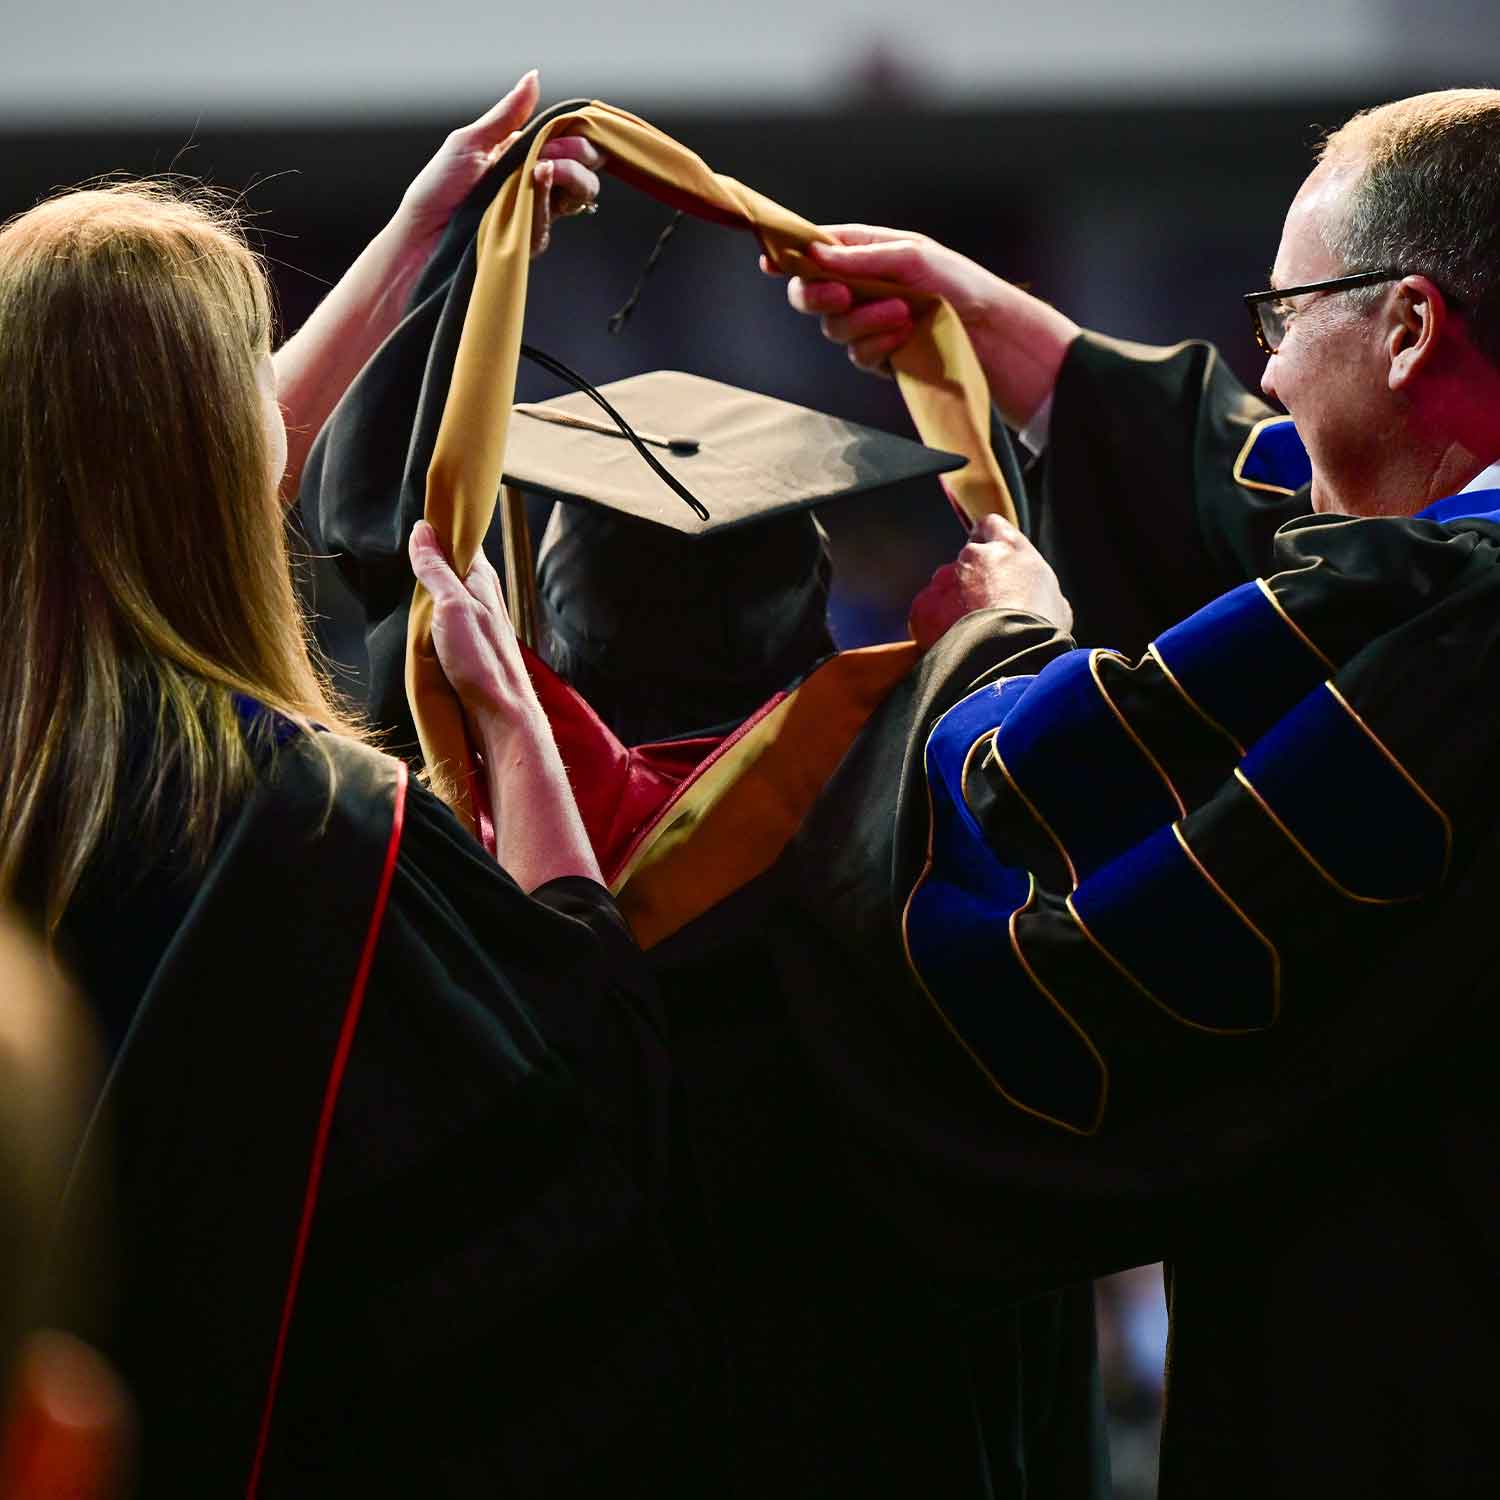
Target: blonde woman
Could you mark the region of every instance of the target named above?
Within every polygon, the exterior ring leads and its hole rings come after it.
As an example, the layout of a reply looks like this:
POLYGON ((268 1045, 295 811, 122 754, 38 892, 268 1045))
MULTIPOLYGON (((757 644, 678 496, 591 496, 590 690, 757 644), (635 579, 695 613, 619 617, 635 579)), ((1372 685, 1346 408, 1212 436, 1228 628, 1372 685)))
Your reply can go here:
MULTIPOLYGON (((0 894, 19 901, 73 966, 102 1019, 114 1059, 75 1179, 94 1182, 109 1162, 118 1242, 104 1267, 83 1266, 98 1304, 66 1318, 121 1371, 141 1410, 144 1494, 576 1494, 689 1485, 711 1426, 699 1413, 698 1335, 663 1238, 667 1073, 631 945, 599 877, 486 565, 458 581, 425 530, 413 539, 413 563, 440 600, 439 650, 456 681, 488 689, 475 713, 500 828, 502 870, 397 763, 366 745, 310 659, 284 548, 282 507, 314 429, 387 328, 446 217, 536 100, 532 74, 486 118, 450 137, 397 214, 306 328, 273 355, 266 279, 231 223, 203 200, 146 184, 77 192, 41 204, 0 231, 0 894)), ((536 185, 561 210, 590 201, 597 158, 566 142, 536 185)), ((57 1255, 96 1254, 83 1189, 70 1201, 57 1255)))

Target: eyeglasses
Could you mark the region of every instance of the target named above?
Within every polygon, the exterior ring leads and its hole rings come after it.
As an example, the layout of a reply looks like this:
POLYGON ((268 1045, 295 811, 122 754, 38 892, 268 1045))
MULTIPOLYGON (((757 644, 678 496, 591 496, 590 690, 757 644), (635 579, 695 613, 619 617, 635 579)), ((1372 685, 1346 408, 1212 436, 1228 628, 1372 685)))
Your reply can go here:
POLYGON ((1257 344, 1265 354, 1272 355, 1277 352, 1285 336, 1289 322, 1298 310, 1290 307, 1290 299, 1303 294, 1347 290, 1401 279, 1405 273, 1394 268, 1360 273, 1305 285, 1272 289, 1246 294, 1244 299, 1249 313, 1257 344))

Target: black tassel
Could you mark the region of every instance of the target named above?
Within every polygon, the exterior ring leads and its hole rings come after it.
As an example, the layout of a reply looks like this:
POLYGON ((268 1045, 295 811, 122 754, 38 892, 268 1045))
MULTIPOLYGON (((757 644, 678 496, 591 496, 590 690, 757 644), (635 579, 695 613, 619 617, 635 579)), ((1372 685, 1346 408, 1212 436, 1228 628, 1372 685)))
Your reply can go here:
POLYGON ((619 335, 632 314, 642 294, 646 280, 657 265, 667 243, 684 217, 683 210, 677 210, 659 235, 646 261, 634 288, 624 304, 608 319, 608 329, 611 334, 619 335))
POLYGON ((520 354, 586 395, 606 413, 653 471, 706 522, 711 520, 710 513, 703 503, 658 461, 641 440, 627 421, 595 387, 563 362, 525 342, 520 345, 520 354))

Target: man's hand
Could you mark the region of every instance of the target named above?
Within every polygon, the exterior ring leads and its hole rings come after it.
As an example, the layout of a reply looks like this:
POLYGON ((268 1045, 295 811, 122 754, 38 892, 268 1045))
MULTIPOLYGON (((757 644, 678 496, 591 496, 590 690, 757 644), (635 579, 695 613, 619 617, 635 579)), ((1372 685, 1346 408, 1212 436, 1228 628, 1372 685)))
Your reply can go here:
MULTIPOLYGON (((438 151, 408 187, 395 219, 414 243, 430 247, 438 240, 455 210, 529 119, 539 99, 539 77, 534 69, 523 76, 505 97, 478 119, 451 132, 438 151)), ((554 219, 589 210, 601 187, 597 173, 606 160, 598 148, 581 136, 559 136, 545 143, 532 179, 537 202, 532 225, 532 256, 546 250, 554 219)))
MULTIPOLYGON (((993 300, 1000 279, 972 261, 920 234, 860 224, 822 226, 839 244, 810 246, 807 254, 833 277, 867 277, 893 282, 919 296, 941 296, 952 304, 966 325, 981 321, 988 302, 993 300)), ((910 337, 913 321, 912 304, 899 297, 862 301, 840 280, 811 280, 793 276, 787 285, 788 302, 799 312, 820 317, 824 336, 846 348, 852 362, 869 372, 887 373, 886 359, 910 337)))
POLYGON ((980 517, 954 562, 938 569, 929 583, 913 601, 908 622, 914 640, 926 651, 959 619, 984 608, 1004 608, 1040 616, 1066 632, 1072 628, 1072 611, 1049 564, 1018 529, 996 514, 980 517))
MULTIPOLYGON (((994 402, 1009 425, 1023 427, 1051 392, 1067 348, 1080 329, 1060 312, 956 252, 920 234, 859 224, 822 226, 839 243, 810 245, 807 255, 828 273, 828 281, 793 277, 787 285, 788 300, 796 311, 819 317, 824 336, 846 348, 851 360, 863 370, 885 373, 890 356, 910 339, 914 324, 913 303, 939 296, 949 303, 965 327, 988 380, 994 402), (902 297, 861 299, 844 281, 861 277, 889 282, 911 292, 913 301, 902 297)), ((776 275, 763 256, 761 269, 776 275)))

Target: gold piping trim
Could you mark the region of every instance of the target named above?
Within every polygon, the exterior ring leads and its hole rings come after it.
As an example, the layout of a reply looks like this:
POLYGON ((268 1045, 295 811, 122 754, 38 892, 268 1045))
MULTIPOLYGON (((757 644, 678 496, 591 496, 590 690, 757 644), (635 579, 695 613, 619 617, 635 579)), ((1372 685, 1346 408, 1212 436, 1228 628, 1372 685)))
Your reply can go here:
POLYGON ((1284 608, 1263 578, 1258 578, 1254 581, 1276 613, 1307 649, 1332 673, 1338 670, 1333 662, 1311 639, 1284 608))
POLYGON ((1241 757, 1246 753, 1245 748, 1231 732, 1203 709, 1185 689, 1157 650, 1155 641, 1147 645, 1146 654, 1154 660, 1165 677, 1187 704, 1205 724, 1228 740, 1241 757))
POLYGON ((1273 415, 1259 420, 1251 429, 1234 462, 1232 473, 1233 480, 1245 488, 1286 496, 1296 495, 1297 489, 1243 478, 1243 468, 1262 431, 1271 425, 1284 423, 1290 420, 1284 416, 1273 415))
MULTIPOLYGON (((1025 1104, 1003 1087, 957 1029, 928 987, 911 955, 908 930, 910 909, 916 894, 931 873, 934 824, 931 784, 927 784, 928 828, 927 846, 923 868, 904 903, 901 919, 901 939, 908 970, 945 1028, 1001 1097, 1023 1113, 1076 1135, 1084 1136, 1094 1134, 1100 1122, 1108 1086, 1108 1071, 1092 1042, 1046 990, 1042 989, 1043 994, 1081 1038, 1105 1073, 1099 1108, 1090 1127, 1083 1129, 1025 1104)), ((1029 886, 1027 900, 1019 910, 1029 908, 1035 893, 1035 879, 1028 871, 1029 886)), ((1021 960, 1026 973, 1036 983, 1030 967, 1021 960)), ((1016 912, 1011 917, 1012 934, 1016 912)), ((926 754, 924 746, 923 764, 925 770, 926 754)))
POLYGON ((1119 652, 1095 649, 1090 651, 1088 661, 1090 674, 1102 698, 1128 737, 1142 754, 1168 790, 1177 808, 1179 817, 1186 817, 1187 811, 1186 804, 1163 766, 1129 723, 1111 697, 1100 676, 1098 664, 1101 657, 1106 657, 1129 664, 1119 652))
MULTIPOLYGON (((1149 989, 1094 935, 1077 910, 1071 894, 1065 900, 1066 908, 1083 936, 1130 985, 1148 1001, 1174 1020, 1190 1029, 1214 1035, 1227 1036, 1248 1035, 1266 1028, 1257 1026, 1237 1027, 1220 1027, 1193 1020, 1168 1005, 1149 989)), ((1273 1004, 1273 1021, 1277 1011, 1273 1004)))
POLYGON ((1029 886, 1027 900, 1012 912, 1008 924, 1008 935, 1013 954, 1033 985, 1048 1001, 1084 1044, 1098 1065, 1101 1077, 1096 1110, 1088 1129, 1077 1133, 1091 1135, 1097 1131, 1106 1111, 1110 1084, 1109 1066, 1090 1038, 1037 975, 1021 948, 1017 926, 1019 917, 1031 908, 1035 900, 1036 886, 1035 877, 1028 872, 1029 886))
POLYGON ((992 740, 990 754, 1013 791, 1026 809, 1054 844, 1064 860, 1073 889, 1077 888, 1079 881, 1075 866, 1068 851, 1058 835, 1038 808, 1021 788, 992 740))
POLYGON ((985 731, 972 743, 965 757, 960 776, 960 796, 967 807, 969 801, 967 787, 968 778, 976 751, 983 745, 989 744, 992 749, 994 737, 998 731, 998 726, 985 731))
MULTIPOLYGON (((1269 576, 1265 581, 1268 588, 1277 581, 1283 578, 1288 578, 1303 574, 1311 573, 1326 565, 1326 558, 1320 555, 1315 555, 1297 566, 1283 569, 1269 576)), ((1308 528, 1308 530, 1315 530, 1323 528, 1308 528)))
MULTIPOLYGON (((1340 895, 1356 903, 1380 906, 1406 904, 1422 898, 1423 892, 1392 898, 1366 896, 1350 890, 1334 878, 1297 837, 1240 769, 1236 768, 1233 774, 1259 807, 1321 878, 1340 895)), ((1453 839, 1452 825, 1446 813, 1406 769, 1330 681, 1322 684, 1335 701, 1439 820, 1443 831, 1444 851, 1439 883, 1446 877, 1450 865, 1453 839)))
MULTIPOLYGON (((1299 538, 1326 530, 1339 529, 1358 524, 1362 524, 1372 519, 1368 517, 1334 514, 1324 515, 1316 524, 1305 524, 1313 520, 1311 516, 1296 519, 1295 528, 1293 534, 1299 538)), ((1321 555, 1313 555, 1297 566, 1283 569, 1271 575, 1266 581, 1268 585, 1282 578, 1313 571, 1326 564, 1327 558, 1321 555)))
POLYGON ((1453 833, 1451 821, 1444 810, 1409 771, 1342 694, 1332 682, 1326 682, 1324 686, 1336 702, 1364 733, 1403 779, 1440 820, 1444 834, 1444 858, 1441 879, 1446 878, 1451 860, 1453 833))
POLYGON ((1341 896, 1353 902, 1378 906, 1403 904, 1419 898, 1415 895, 1392 898, 1380 898, 1362 895, 1349 889, 1336 880, 1297 837, 1240 769, 1236 767, 1233 773, 1234 778, 1247 792, 1255 803, 1322 880, 1341 896))
MULTIPOLYGON (((1314 512, 1304 516, 1294 518, 1285 524, 1293 528, 1291 533, 1299 537, 1329 529, 1336 529, 1380 518, 1332 512, 1314 512)), ((1294 572, 1300 569, 1288 569, 1284 572, 1294 572)))
POLYGON ((1280 988, 1281 966, 1279 951, 1210 873, 1189 846, 1180 824, 1173 823, 1172 830, 1174 837, 1194 867, 1215 892, 1260 942, 1264 945, 1271 957, 1273 977, 1272 1013, 1272 1024, 1279 1018, 1281 993, 1280 988))

